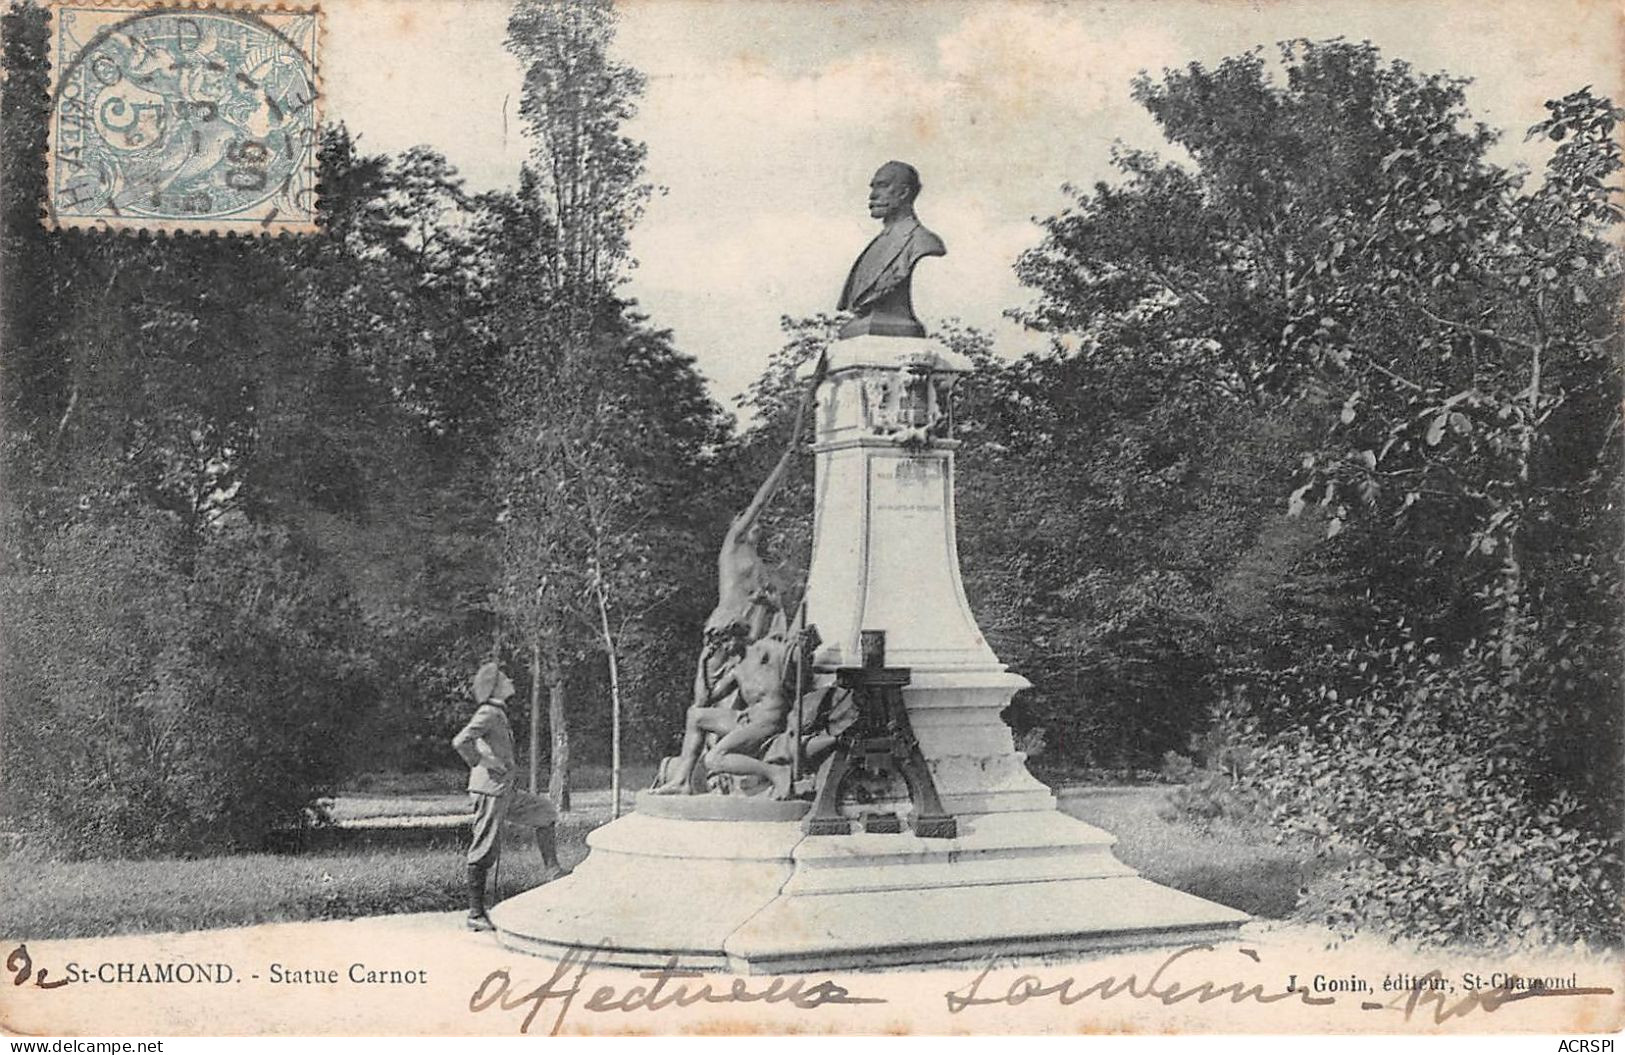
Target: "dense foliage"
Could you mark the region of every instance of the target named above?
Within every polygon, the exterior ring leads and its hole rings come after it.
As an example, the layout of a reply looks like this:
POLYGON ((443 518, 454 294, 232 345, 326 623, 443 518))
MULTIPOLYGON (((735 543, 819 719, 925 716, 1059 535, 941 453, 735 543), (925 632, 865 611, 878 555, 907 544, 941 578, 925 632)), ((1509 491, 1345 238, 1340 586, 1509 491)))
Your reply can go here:
MULTIPOLYGON (((598 491, 565 490, 550 522, 531 526, 580 570, 587 538, 615 621, 609 643, 565 620, 547 625, 560 704, 553 722, 579 721, 597 758, 609 720, 602 652, 620 649, 633 712, 678 712, 632 744, 643 754, 681 718, 671 693, 706 602, 701 552, 722 507, 693 501, 727 432, 693 365, 615 293, 610 261, 625 243, 603 220, 642 193, 629 185, 613 207, 527 171, 517 191, 472 196, 448 161, 426 146, 394 156, 366 156, 342 127, 326 130, 320 152, 323 233, 294 239, 145 237, 53 232, 39 222, 46 95, 45 12, 22 3, 5 16, 4 159, 4 546, 0 564, 5 663, 1 666, 0 797, 4 827, 69 853, 201 851, 258 844, 272 828, 298 823, 343 778, 377 768, 448 765, 448 737, 467 716, 467 676, 490 653, 509 657, 522 693, 530 688, 529 637, 503 598, 541 586, 511 565, 514 436, 571 429, 568 451, 591 458, 598 491), (592 404, 526 405, 534 393, 588 392, 592 404), (558 383, 570 371, 592 385, 558 383)), ((516 35, 539 15, 583 19, 590 7, 524 3, 516 11, 516 35)), ((598 125, 592 149, 635 160, 642 149, 598 125)), ((578 574, 550 581, 590 614, 578 574)), ((568 89, 612 108, 596 82, 568 89)), ((589 61, 609 23, 594 41, 563 40, 589 61)), ((548 137, 541 161, 566 148, 548 137)))
MULTIPOLYGON (((1384 60, 1370 45, 1287 42, 1275 71, 1259 51, 1138 81, 1134 92, 1184 159, 1120 148, 1120 180, 1079 192, 1017 269, 1038 298, 1020 317, 1056 336, 1054 353, 1009 368, 1020 397, 1001 401, 1018 419, 990 436, 999 458, 1017 451, 1034 498, 1029 528, 1009 543, 1005 569, 1042 576, 1021 593, 1074 637, 1093 666, 1149 670, 1168 679, 1135 701, 1142 750, 1170 748, 1194 711, 1224 716, 1195 746, 1208 772, 1184 800, 1194 814, 1264 812, 1282 830, 1307 836, 1333 861, 1308 903, 1336 924, 1382 919, 1429 938, 1614 938, 1619 929, 1620 429, 1619 253, 1612 243, 1619 110, 1584 89, 1555 102, 1530 133, 1557 145, 1539 178, 1488 161, 1495 133, 1471 121, 1465 82, 1384 60)), ((1070 705, 1109 713, 1128 701, 1112 691, 1070 705)))

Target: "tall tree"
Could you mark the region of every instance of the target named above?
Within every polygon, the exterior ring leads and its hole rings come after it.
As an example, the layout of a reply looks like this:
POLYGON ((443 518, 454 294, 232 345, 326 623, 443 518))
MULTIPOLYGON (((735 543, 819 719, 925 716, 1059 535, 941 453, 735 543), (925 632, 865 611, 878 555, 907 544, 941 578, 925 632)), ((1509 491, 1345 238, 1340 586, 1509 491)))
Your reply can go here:
POLYGON ((644 146, 622 133, 643 88, 641 75, 610 57, 616 17, 608 1, 519 0, 509 21, 508 46, 526 68, 520 111, 534 139, 532 165, 507 213, 536 235, 534 240, 503 238, 513 266, 503 280, 504 369, 500 477, 503 567, 498 607, 528 656, 533 678, 532 711, 538 718, 545 684, 553 754, 549 791, 564 809, 569 807, 569 714, 565 690, 571 656, 591 651, 603 657, 608 683, 617 793, 625 645, 629 626, 668 597, 670 589, 648 571, 655 536, 672 531, 670 481, 660 477, 674 458, 691 463, 714 429, 714 408, 697 393, 691 363, 671 353, 665 335, 651 334, 616 293, 629 261, 628 236, 650 192, 644 178, 644 146))
MULTIPOLYGON (((1558 102, 1538 131, 1564 143, 1537 189, 1484 159, 1495 134, 1470 120, 1461 79, 1419 73, 1366 45, 1296 41, 1281 46, 1286 80, 1275 84, 1258 52, 1137 81, 1135 94, 1193 163, 1168 163, 1145 151, 1120 150, 1121 183, 1078 193, 1073 209, 1048 221, 1045 244, 1023 258, 1019 271, 1040 297, 1021 317, 1069 339, 1077 357, 1100 364, 1124 356, 1137 366, 1168 367, 1258 417, 1308 414, 1330 424, 1292 441, 1303 468, 1290 508, 1313 504, 1374 600, 1407 613, 1432 634, 1457 641, 1494 632, 1511 664, 1553 582, 1531 589, 1531 552, 1544 550, 1564 507, 1612 485, 1611 414, 1594 394, 1618 389, 1618 334, 1608 318, 1617 287, 1618 259, 1599 235, 1615 216, 1604 185, 1618 165, 1612 105, 1582 92, 1558 102), (1547 536, 1531 551, 1529 531, 1547 536)), ((1567 557, 1597 563, 1596 542, 1571 536, 1567 557)))
MULTIPOLYGON (((1229 475, 1179 477, 1209 503, 1223 479, 1242 500, 1222 560, 1192 596, 1263 617, 1217 624, 1213 686, 1230 757, 1254 757, 1248 786, 1272 804, 1274 822, 1353 851, 1332 918, 1367 903, 1432 935, 1505 934, 1533 922, 1517 902, 1533 889, 1561 889, 1534 911, 1554 936, 1617 930, 1616 890, 1621 578, 1619 517, 1601 515, 1621 494, 1618 401, 1625 375, 1618 319, 1618 107, 1584 89, 1548 103, 1548 116, 1529 131, 1557 146, 1539 179, 1489 160, 1496 134, 1471 118, 1464 81, 1385 59, 1368 43, 1291 41, 1280 46, 1279 73, 1256 52, 1138 79, 1133 90, 1186 160, 1120 148, 1117 180, 1079 191, 1017 270, 1038 298, 1020 317, 1055 336, 1054 365, 1023 364, 1019 373, 1067 372, 1120 388, 1097 444, 1149 439, 1171 467, 1217 465, 1204 445, 1249 436, 1229 475), (1138 436, 1118 408, 1184 408, 1195 420, 1138 436), (1453 801, 1497 802, 1493 810, 1432 818, 1409 803, 1429 801, 1424 786, 1453 801), (1450 911, 1425 908, 1462 890, 1450 911), (1528 855, 1508 859, 1508 831, 1528 855)), ((1066 424, 1049 390, 1025 390, 1036 439, 1086 433, 1090 420, 1066 424)), ((1187 495, 1141 492, 1123 511, 1174 514, 1187 495)))
POLYGON ((520 111, 535 139, 534 160, 544 183, 544 198, 556 236, 547 253, 549 282, 584 323, 591 304, 619 282, 628 257, 628 235, 651 191, 643 179, 646 147, 622 133, 623 124, 633 116, 644 87, 642 74, 610 57, 616 19, 610 0, 518 0, 508 24, 508 46, 526 69, 520 111))

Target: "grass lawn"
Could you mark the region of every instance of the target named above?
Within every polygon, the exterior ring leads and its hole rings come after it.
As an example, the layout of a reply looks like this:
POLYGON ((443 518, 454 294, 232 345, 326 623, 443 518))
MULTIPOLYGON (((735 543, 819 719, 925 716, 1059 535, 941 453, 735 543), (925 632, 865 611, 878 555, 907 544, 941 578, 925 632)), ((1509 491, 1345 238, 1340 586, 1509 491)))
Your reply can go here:
MULTIPOLYGON (((0 859, 0 938, 37 939, 190 930, 273 922, 348 918, 395 913, 450 910, 463 907, 464 857, 451 846, 407 846, 398 848, 371 847, 293 855, 250 854, 200 859, 115 860, 64 862, 36 861, 20 855, 0 859)), ((505 845, 500 876, 501 896, 510 896, 538 883, 541 871, 540 855, 528 838, 505 845)), ((586 856, 585 834, 607 818, 578 812, 560 821, 558 832, 561 860, 572 866, 586 856)))
POLYGON ((1118 836, 1117 856, 1150 880, 1265 918, 1285 918, 1295 909, 1298 890, 1305 880, 1304 860, 1289 848, 1253 839, 1239 832, 1207 833, 1188 825, 1164 820, 1157 815, 1170 789, 1164 784, 1144 787, 1083 789, 1062 796, 1062 810, 1118 836))
MULTIPOLYGON (((462 906, 463 858, 452 845, 366 846, 291 854, 251 854, 208 859, 116 860, 69 862, 40 861, 21 854, 0 859, 0 938, 33 939, 187 930, 277 922, 455 909, 462 906)), ((1089 789, 1062 797, 1065 811, 1117 834, 1119 857, 1151 879, 1267 918, 1289 914, 1300 882, 1299 861, 1280 847, 1208 835, 1157 817, 1165 787, 1089 789)), ((574 811, 559 823, 561 857, 571 866, 586 856, 585 834, 607 819, 607 803, 574 811)), ((508 896, 535 885, 540 875, 540 856, 529 843, 510 843, 503 861, 502 894, 508 896)))

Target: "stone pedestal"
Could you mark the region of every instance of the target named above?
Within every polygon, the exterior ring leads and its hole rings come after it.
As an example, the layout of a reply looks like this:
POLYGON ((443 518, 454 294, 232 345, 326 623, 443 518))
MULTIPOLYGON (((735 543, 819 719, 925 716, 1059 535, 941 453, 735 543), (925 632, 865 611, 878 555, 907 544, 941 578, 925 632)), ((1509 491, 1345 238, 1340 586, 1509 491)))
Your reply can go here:
POLYGON ((888 665, 912 668, 912 683, 903 691, 911 722, 948 811, 955 814, 1054 809, 1052 792, 1028 773, 999 714, 1029 681, 1007 671, 982 636, 963 590, 955 533, 953 466, 958 442, 932 433, 947 431, 952 386, 972 368, 964 358, 927 338, 860 337, 835 342, 816 405, 814 542, 807 591, 808 621, 823 638, 814 664, 826 668, 858 664, 860 630, 885 630, 888 665), (921 437, 919 429, 934 417, 938 421, 921 437))
POLYGON ((807 590, 808 622, 818 628, 823 642, 814 660, 820 667, 859 666, 859 630, 886 630, 888 664, 925 672, 944 670, 985 673, 1005 671, 977 627, 961 584, 955 532, 953 476, 956 441, 935 435, 948 425, 951 386, 971 368, 968 362, 929 339, 864 336, 837 342, 832 348, 816 405, 814 542, 807 590))
POLYGON ((1059 813, 1051 790, 1030 775, 1000 714, 1027 681, 1001 664, 977 626, 962 588, 954 529, 954 441, 946 437, 951 387, 971 364, 930 339, 862 336, 836 342, 817 398, 815 540, 807 593, 808 619, 823 639, 814 661, 826 681, 835 667, 859 665, 859 631, 885 630, 887 664, 912 670, 903 703, 946 810, 958 818, 958 837, 928 840, 911 834, 805 835, 801 824, 759 802, 703 796, 674 805, 642 795, 636 812, 591 833, 591 854, 573 876, 506 901, 491 912, 501 941, 512 948, 554 956, 570 945, 599 948, 599 962, 658 966, 674 956, 686 967, 753 972, 804 971, 959 960, 1222 938, 1247 919, 1240 912, 1148 882, 1112 855, 1113 835, 1059 813))

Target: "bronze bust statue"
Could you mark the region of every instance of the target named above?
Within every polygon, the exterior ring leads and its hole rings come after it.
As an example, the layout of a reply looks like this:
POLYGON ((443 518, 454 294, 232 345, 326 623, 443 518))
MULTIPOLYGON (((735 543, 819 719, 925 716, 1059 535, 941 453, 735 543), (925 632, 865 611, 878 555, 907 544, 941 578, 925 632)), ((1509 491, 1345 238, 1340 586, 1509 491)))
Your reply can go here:
POLYGON ((924 257, 946 255, 946 249, 941 239, 918 222, 913 207, 921 187, 919 175, 914 166, 890 160, 876 172, 870 184, 869 207, 871 216, 883 221, 882 230, 867 246, 852 267, 837 306, 838 310, 854 312, 854 316, 839 332, 840 339, 867 334, 886 336, 923 337, 926 330, 914 314, 911 296, 911 282, 914 266, 924 257))

